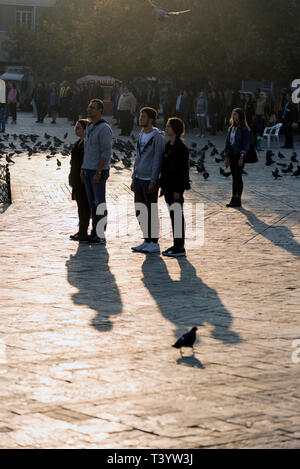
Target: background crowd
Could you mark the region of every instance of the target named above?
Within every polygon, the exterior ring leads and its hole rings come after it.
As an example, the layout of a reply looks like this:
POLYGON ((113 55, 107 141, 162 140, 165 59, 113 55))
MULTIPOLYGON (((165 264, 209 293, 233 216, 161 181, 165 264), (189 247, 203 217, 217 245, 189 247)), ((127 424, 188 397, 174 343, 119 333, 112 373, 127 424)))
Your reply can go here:
MULTIPOLYGON (((277 96, 268 91, 256 89, 255 93, 235 90, 206 89, 180 88, 171 85, 159 86, 154 82, 149 82, 125 84, 116 82, 109 90, 112 112, 117 124, 121 129, 121 135, 129 136, 138 120, 139 111, 142 107, 147 106, 157 109, 164 125, 169 117, 176 116, 181 118, 185 124, 187 134, 196 131, 198 137, 203 137, 208 133, 213 136, 227 129, 232 109, 237 107, 242 108, 245 112, 249 126, 256 136, 263 135, 264 128, 280 122, 284 124, 283 131, 288 132, 287 141, 287 146, 292 146, 291 135, 294 122, 300 124, 300 116, 299 107, 292 103, 290 91, 287 89, 281 90, 277 96)), ((105 92, 101 82, 94 81, 77 85, 65 81, 60 84, 52 83, 47 85, 42 82, 38 83, 32 91, 31 104, 37 123, 43 123, 47 115, 51 120, 51 124, 56 124, 57 118, 68 118, 74 125, 80 117, 86 117, 87 107, 90 100, 96 97, 103 100, 105 92)), ((14 124, 17 119, 17 106, 19 94, 14 83, 9 83, 7 87, 7 100, 6 111, 2 111, 6 122, 10 114, 14 124)))

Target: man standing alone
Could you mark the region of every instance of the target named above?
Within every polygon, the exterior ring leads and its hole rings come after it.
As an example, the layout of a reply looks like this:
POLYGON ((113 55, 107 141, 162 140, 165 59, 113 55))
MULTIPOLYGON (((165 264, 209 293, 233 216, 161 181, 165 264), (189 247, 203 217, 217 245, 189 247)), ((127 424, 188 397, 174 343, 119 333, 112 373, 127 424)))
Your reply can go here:
POLYGON ((137 154, 133 172, 131 189, 134 193, 135 197, 136 214, 139 219, 145 241, 139 246, 132 248, 133 252, 153 253, 161 251, 158 243, 159 231, 158 209, 157 204, 159 187, 158 182, 161 168, 162 156, 165 150, 165 139, 159 130, 153 126, 158 115, 156 109, 146 107, 141 109, 139 122, 143 129, 139 137, 137 147, 137 154))
POLYGON ((102 119, 103 107, 103 102, 99 99, 92 99, 88 107, 88 115, 91 121, 86 131, 84 143, 84 158, 81 173, 81 179, 84 181, 88 199, 92 212, 92 230, 91 234, 88 238, 90 244, 105 244, 105 233, 107 220, 106 197, 106 182, 109 177, 109 175, 112 147, 112 131, 108 123, 102 119))

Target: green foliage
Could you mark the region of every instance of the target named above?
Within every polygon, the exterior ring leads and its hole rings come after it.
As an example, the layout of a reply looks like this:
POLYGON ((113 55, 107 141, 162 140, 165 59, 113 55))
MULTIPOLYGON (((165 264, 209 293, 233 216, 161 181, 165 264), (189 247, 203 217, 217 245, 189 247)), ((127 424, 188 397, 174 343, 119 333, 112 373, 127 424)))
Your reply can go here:
POLYGON ((295 78, 298 74, 299 40, 299 23, 300 5, 298 0, 224 0, 157 0, 153 2, 167 10, 192 8, 192 13, 163 20, 153 11, 146 0, 57 0, 56 5, 35 32, 21 27, 11 29, 4 47, 11 58, 24 58, 24 62, 31 67, 34 74, 47 80, 64 78, 71 79, 87 74, 109 74, 126 80, 138 76, 153 76, 183 80, 211 81, 219 86, 237 86, 242 79, 279 79, 283 82, 295 78))

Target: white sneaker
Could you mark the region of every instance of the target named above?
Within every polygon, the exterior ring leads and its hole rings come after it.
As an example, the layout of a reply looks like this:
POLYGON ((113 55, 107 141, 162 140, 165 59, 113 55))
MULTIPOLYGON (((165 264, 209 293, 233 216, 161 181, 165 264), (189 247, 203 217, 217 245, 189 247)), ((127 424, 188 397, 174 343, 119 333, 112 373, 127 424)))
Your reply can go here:
POLYGON ((158 243, 156 243, 150 242, 152 243, 148 243, 148 246, 144 248, 142 252, 145 253, 155 253, 160 252, 160 247, 158 243))
POLYGON ((133 250, 131 251, 137 252, 141 252, 151 244, 144 241, 140 246, 130 248, 133 250))

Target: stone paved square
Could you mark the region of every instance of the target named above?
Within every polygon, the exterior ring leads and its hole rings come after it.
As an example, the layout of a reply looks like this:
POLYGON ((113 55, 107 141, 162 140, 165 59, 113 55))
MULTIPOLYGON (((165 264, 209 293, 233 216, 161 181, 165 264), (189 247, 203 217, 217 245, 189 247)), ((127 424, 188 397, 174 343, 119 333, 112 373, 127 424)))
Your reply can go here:
MULTIPOLYGON (((68 185, 69 157, 61 158, 63 169, 57 170, 55 158, 47 162, 44 154, 16 157, 11 169, 13 205, 0 208, 1 310, 0 325, 0 448, 300 448, 300 356, 292 344, 300 338, 299 308, 300 300, 300 178, 288 176, 276 181, 264 161, 265 152, 261 152, 259 164, 246 166, 244 206, 241 210, 225 209, 231 193, 231 180, 219 176, 219 166, 207 152, 206 165, 211 177, 206 181, 192 169, 192 190, 186 194, 186 202, 204 204, 205 237, 203 246, 187 245, 187 259, 178 260, 132 254, 130 248, 142 237, 134 215, 133 199, 130 190, 130 171, 121 167, 112 169, 108 187, 109 210, 112 217, 118 205, 132 204, 132 211, 129 215, 131 231, 118 237, 108 234, 107 247, 78 245, 68 240, 77 226, 77 210, 68 185), (195 357, 186 352, 183 357, 171 346, 180 335, 193 326, 199 327, 195 357)), ((30 114, 22 114, 16 126, 8 125, 8 133, 54 133, 49 123, 37 128, 30 114)), ((54 134, 60 138, 68 131, 68 142, 75 141, 70 123, 60 118, 54 134)), ((160 243, 163 248, 170 246, 170 230, 165 230, 160 243)), ((219 150, 224 148, 225 136, 211 137, 219 150)), ((295 151, 300 151, 299 136, 295 151)))

